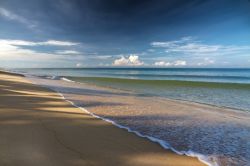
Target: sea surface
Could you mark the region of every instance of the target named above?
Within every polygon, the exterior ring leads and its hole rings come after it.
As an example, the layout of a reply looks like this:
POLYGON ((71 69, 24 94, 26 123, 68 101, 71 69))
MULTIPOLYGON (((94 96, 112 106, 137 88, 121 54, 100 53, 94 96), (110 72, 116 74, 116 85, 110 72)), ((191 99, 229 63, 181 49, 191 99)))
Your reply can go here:
POLYGON ((174 99, 190 101, 223 107, 232 108, 243 111, 250 111, 250 69, 238 68, 44 68, 42 69, 14 69, 14 71, 22 72, 28 74, 54 78, 64 77, 64 78, 75 81, 88 83, 114 88, 133 91, 145 94, 145 95, 160 96, 174 99))
POLYGON ((90 114, 112 123, 118 127, 126 129, 151 140, 158 143, 165 148, 169 148, 178 153, 197 157, 201 160, 209 165, 216 166, 250 166, 250 69, 214 69, 154 68, 78 68, 76 69, 66 68, 60 69, 12 69, 11 71, 25 74, 27 78, 35 83, 49 88, 62 94, 64 98, 73 103, 74 105, 87 110, 90 114))

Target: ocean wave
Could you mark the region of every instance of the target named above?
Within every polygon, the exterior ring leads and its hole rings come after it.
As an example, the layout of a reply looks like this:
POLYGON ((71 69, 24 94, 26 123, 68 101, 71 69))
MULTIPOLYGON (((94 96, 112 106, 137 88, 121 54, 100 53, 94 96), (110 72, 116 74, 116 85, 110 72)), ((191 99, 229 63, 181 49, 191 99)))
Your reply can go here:
POLYGON ((63 78, 62 76, 61 80, 69 82, 76 82, 69 79, 64 77, 63 78))
POLYGON ((248 102, 244 102, 249 98, 250 84, 240 83, 226 83, 204 82, 191 81, 169 80, 149 80, 131 79, 100 77, 63 77, 64 81, 82 83, 90 83, 98 86, 129 91, 136 92, 146 95, 151 96, 158 96, 170 98, 177 100, 188 101, 210 105, 216 106, 218 107, 235 109, 238 111, 243 111, 250 112, 250 108, 248 102), (237 96, 243 96, 240 98, 237 96))
POLYGON ((184 80, 190 78, 196 78, 213 79, 237 79, 237 80, 241 79, 246 80, 250 80, 250 77, 246 76, 242 76, 222 75, 194 75, 188 74, 184 75, 180 74, 153 74, 155 73, 151 74, 120 74, 122 73, 117 74, 113 73, 115 74, 108 74, 112 76, 116 76, 123 77, 124 75, 124 78, 128 77, 132 77, 132 76, 140 78, 140 77, 161 78, 183 78, 184 80))
MULTIPOLYGON (((65 81, 64 84, 69 84, 65 82, 89 83, 102 86, 127 90, 131 89, 131 87, 137 90, 142 90, 147 93, 154 91, 154 94, 163 94, 164 97, 200 103, 208 104, 230 108, 235 108, 236 113, 240 109, 243 111, 250 111, 249 99, 250 89, 250 84, 246 82, 242 83, 215 82, 220 79, 215 78, 213 83, 208 81, 213 81, 213 78, 207 77, 207 81, 197 81, 199 79, 192 79, 192 81, 184 80, 157 80, 157 76, 151 79, 142 79, 134 78, 132 72, 131 77, 134 79, 124 78, 116 78, 123 74, 114 75, 114 77, 107 77, 104 73, 100 77, 95 75, 95 73, 89 77, 75 77, 73 72, 72 77, 66 76, 67 73, 54 72, 56 73, 49 73, 55 75, 59 73, 63 76, 52 76, 44 75, 41 78, 56 80, 61 80, 65 81)), ((200 160, 208 165, 219 165, 215 162, 220 162, 220 157, 230 158, 228 162, 234 162, 230 165, 248 165, 249 161, 248 135, 250 130, 245 126, 237 125, 234 126, 227 121, 217 128, 207 129, 208 125, 205 125, 204 130, 200 131, 198 135, 194 135, 192 131, 185 135, 186 137, 191 135, 193 137, 188 137, 190 142, 186 144, 185 151, 178 151, 178 145, 182 145, 181 142, 176 141, 176 145, 172 140, 171 134, 176 135, 179 131, 174 132, 173 130, 169 131, 172 133, 164 133, 166 137, 161 137, 166 127, 159 135, 157 132, 153 133, 148 132, 144 133, 140 128, 135 127, 130 124, 125 124, 117 119, 114 121, 108 118, 103 118, 89 112, 91 115, 101 119, 106 120, 113 124, 130 132, 134 132, 139 136, 146 138, 159 144, 166 149, 170 149, 175 152, 182 155, 183 154, 199 158, 200 160), (241 139, 248 140, 243 143, 241 139), (203 149, 198 149, 199 144, 203 149), (203 132, 204 137, 200 136, 203 132), (239 157, 242 157, 242 163, 239 157), (168 144, 169 141, 172 145, 168 144), (143 132, 143 134, 137 131, 143 132), (210 136, 216 136, 214 138, 210 136), (192 149, 193 151, 187 150, 192 149), (237 158, 232 158, 236 156, 237 158)), ((225 79, 244 80, 248 80, 249 76, 249 73, 245 74, 247 77, 241 78, 247 70, 238 70, 237 68, 238 76, 232 76, 236 73, 230 73, 231 70, 226 71, 230 76, 225 79), (242 71, 244 73, 238 73, 242 71)), ((64 91, 57 88, 57 83, 51 88, 59 91, 64 92, 64 91)), ((74 101, 69 96, 65 96, 72 101, 74 101)), ((181 133, 179 138, 182 138, 183 133, 181 133)), ((175 77, 175 73, 174 72, 171 77, 175 77)), ((190 131, 183 126, 186 131, 190 131)), ((211 74, 209 69, 208 75, 211 74)), ((80 74, 81 69, 78 69, 80 74)), ((47 73, 51 72, 49 69, 47 73)), ((205 123, 203 120, 201 124, 205 123)), ((127 77, 131 75, 129 73, 127 77)))
POLYGON ((93 113, 82 107, 77 105, 73 102, 65 98, 63 94, 56 90, 49 87, 46 87, 58 93, 62 98, 63 99, 68 102, 75 107, 76 107, 82 110, 86 113, 94 117, 105 121, 112 124, 117 127, 125 130, 131 133, 133 133, 140 137, 145 138, 153 142, 158 144, 162 147, 167 150, 170 150, 174 152, 179 155, 184 155, 192 157, 197 157, 200 161, 209 166, 220 166, 216 162, 215 160, 211 161, 211 158, 202 154, 195 152, 191 150, 185 151, 178 151, 167 142, 163 140, 150 136, 142 134, 138 131, 132 129, 126 126, 119 124, 113 120, 99 116, 93 113))
MULTIPOLYGON (((90 112, 84 108, 76 104, 78 102, 72 102, 75 100, 65 99, 71 102, 71 104, 75 106, 80 108, 87 113, 88 113, 92 116, 96 117, 111 123, 117 126, 117 127, 122 128, 139 136, 142 137, 146 138, 161 145, 163 148, 172 150, 173 151, 178 154, 182 155, 186 155, 194 157, 198 157, 199 159, 200 160, 208 165, 218 166, 217 165, 219 164, 215 161, 217 161, 217 156, 211 156, 211 153, 202 153, 205 151, 201 151, 197 150, 201 153, 195 153, 197 152, 193 151, 194 149, 194 147, 188 147, 185 151, 177 150, 173 147, 179 148, 174 144, 170 144, 166 141, 168 141, 172 142, 170 140, 164 141, 164 137, 163 139, 157 135, 154 134, 150 136, 151 135, 146 135, 151 133, 145 133, 143 134, 137 131, 141 129, 135 128, 129 128, 134 126, 127 127, 127 124, 123 125, 121 125, 120 121, 112 120, 110 118, 102 117, 90 112), (174 145, 174 147, 172 146, 170 145, 173 145, 174 145), (191 150, 187 150, 189 149, 193 149, 191 150)), ((60 93, 61 92, 59 91, 64 92, 63 89, 61 90, 52 86, 51 89, 61 94, 63 97, 63 93, 60 93)), ((206 147, 211 145, 208 143, 212 143, 213 140, 209 140, 211 141, 207 141, 208 144, 204 144, 203 146, 206 147)), ((69 82, 72 82, 71 78, 66 78, 65 76, 66 80, 62 79, 59 80, 61 80, 69 82)), ((224 133, 219 131, 218 133, 216 129, 215 134, 222 133, 224 133)), ((196 141, 193 143, 197 144, 202 143, 198 141, 197 143, 196 141)), ((45 87, 50 88, 49 86, 45 86, 45 87)), ((68 84, 66 85, 72 85, 70 84, 66 83, 68 84)), ((230 147, 233 148, 234 148, 234 146, 230 147)), ((222 149, 225 150, 229 150, 227 149, 222 149)), ((233 133, 234 133, 233 129, 232 132, 233 133)), ((236 162, 238 161, 236 160, 235 160, 236 162)))
POLYGON ((197 87, 216 88, 222 88, 220 87, 227 88, 248 89, 250 89, 250 84, 244 83, 237 83, 217 82, 213 82, 197 81, 177 80, 151 80, 135 79, 121 78, 101 77, 72 77, 68 76, 67 79, 80 82, 82 81, 86 82, 107 83, 111 84, 114 83, 133 84, 145 85, 164 86, 178 86, 193 87, 197 87))
MULTIPOLYGON (((209 166, 219 166, 215 159, 212 159, 211 161, 211 157, 195 152, 191 150, 183 151, 179 151, 170 145, 168 142, 158 138, 144 134, 143 134, 136 130, 131 129, 131 128, 120 124, 111 119, 100 116, 93 113, 89 111, 83 107, 79 106, 72 101, 68 100, 64 95, 57 90, 49 86, 43 85, 40 84, 35 81, 29 76, 25 76, 31 79, 33 83, 38 85, 49 89, 59 94, 62 98, 64 100, 68 102, 73 106, 80 109, 86 113, 98 119, 100 119, 112 124, 118 128, 126 130, 126 131, 137 135, 138 136, 149 140, 160 145, 162 147, 167 150, 170 150, 174 152, 179 155, 184 155, 197 158, 203 163, 209 166)), ((66 78, 62 77, 61 80, 69 82, 75 82, 66 78)))

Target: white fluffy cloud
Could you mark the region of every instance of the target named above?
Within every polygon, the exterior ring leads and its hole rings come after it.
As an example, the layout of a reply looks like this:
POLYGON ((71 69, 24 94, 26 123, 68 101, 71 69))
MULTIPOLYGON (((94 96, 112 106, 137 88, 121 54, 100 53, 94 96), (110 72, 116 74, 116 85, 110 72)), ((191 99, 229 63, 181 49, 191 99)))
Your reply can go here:
POLYGON ((140 66, 144 64, 145 63, 139 60, 139 56, 134 54, 131 54, 130 56, 126 58, 127 57, 122 56, 121 58, 114 60, 113 65, 116 66, 140 66))
POLYGON ((201 62, 197 63, 198 66, 205 66, 210 65, 215 63, 215 61, 210 58, 206 57, 207 58, 203 58, 205 59, 201 62))
POLYGON ((158 61, 153 64, 156 66, 163 66, 167 67, 176 66, 186 66, 187 64, 187 62, 182 60, 177 60, 172 62, 162 61, 158 61))

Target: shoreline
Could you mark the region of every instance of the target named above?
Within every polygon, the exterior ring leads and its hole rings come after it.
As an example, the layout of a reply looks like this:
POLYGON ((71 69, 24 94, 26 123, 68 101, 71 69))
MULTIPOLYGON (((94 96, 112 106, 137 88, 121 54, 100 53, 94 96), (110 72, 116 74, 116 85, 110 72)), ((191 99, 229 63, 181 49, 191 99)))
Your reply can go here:
MULTIPOLYGON (((147 94, 148 96, 153 97, 160 98, 172 101, 185 102, 189 103, 205 105, 223 109, 223 110, 232 112, 239 113, 238 111, 243 114, 247 114, 250 115, 250 110, 247 110, 236 108, 226 106, 222 106, 208 103, 195 101, 182 99, 173 98, 162 96, 159 95, 159 96, 148 94, 147 94)), ((62 79, 59 79, 65 81, 69 82, 73 82, 75 83, 84 85, 85 84, 91 84, 86 82, 82 82, 74 81, 69 79, 65 76, 58 76, 62 79)), ((132 92, 134 93, 135 92, 130 90, 117 88, 116 87, 106 86, 102 86, 94 84, 90 86, 93 86, 107 88, 112 89, 131 92, 132 92)), ((210 83, 209 81, 208 83, 210 83)), ((235 84, 237 84, 236 82, 235 84)))
MULTIPOLYGON (((250 115, 250 111, 249 107, 243 108, 245 107, 229 106, 231 105, 220 104, 212 103, 214 102, 201 101, 194 99, 188 100, 184 98, 181 98, 162 95, 158 95, 150 93, 145 93, 147 95, 153 97, 163 98, 176 101, 187 102, 194 103, 211 106, 215 107, 234 112, 238 112, 239 111, 243 113, 243 114, 247 114, 250 115)), ((225 82, 216 82, 198 81, 178 80, 153 80, 141 79, 143 80, 137 79, 118 78, 110 77, 95 77, 84 76, 78 78, 87 78, 106 79, 111 79, 126 80, 130 80, 135 81, 133 80, 140 81, 162 81, 177 82, 187 83, 206 84, 216 84, 221 85, 221 84, 242 86, 244 87, 237 87, 237 89, 240 88, 249 88, 250 84, 249 83, 225 82)), ((43 78, 44 77, 47 79, 54 79, 54 77, 58 79, 70 82, 73 82, 81 84, 88 84, 95 85, 91 82, 87 82, 89 81, 83 82, 79 81, 72 79, 74 80, 70 79, 79 76, 74 76, 54 75, 50 75, 44 74, 38 75, 26 73, 22 74, 22 75, 27 76, 35 76, 43 78)), ((96 87, 101 87, 126 91, 137 93, 135 90, 125 89, 117 87, 95 84, 96 87)), ((19 75, 18 71, 14 71, 14 72, 6 70, 7 72, 18 73, 19 75)), ((144 94, 144 92, 138 92, 143 94, 144 94)))
MULTIPOLYGON (((100 119, 109 123, 119 128, 119 129, 123 129, 128 132, 136 135, 137 136, 150 141, 157 144, 166 150, 169 150, 173 152, 178 155, 191 157, 196 158, 201 162, 208 166, 218 166, 217 163, 212 164, 207 161, 205 156, 201 154, 195 153, 197 152, 187 151, 178 151, 167 142, 163 140, 150 136, 141 134, 141 133, 126 126, 124 126, 110 119, 97 115, 96 114, 89 111, 87 109, 77 105, 73 102, 65 98, 65 96, 61 93, 60 92, 45 86, 43 86, 42 87, 49 89, 60 95, 62 98, 64 100, 68 102, 73 106, 80 109, 90 115, 95 118, 100 119)), ((80 84, 85 85, 90 83, 85 83, 74 81, 62 76, 59 76, 61 81, 62 80, 68 82, 80 84)), ((118 89, 110 87, 103 87, 106 88, 118 90, 127 91, 129 90, 118 89)), ((176 101, 182 101, 182 100, 178 100, 167 98, 167 100, 176 101)), ((90 86, 100 87, 102 87, 97 85, 92 85, 90 86)), ((191 101, 185 101, 183 100, 183 102, 190 102, 192 103, 191 101)), ((199 103, 193 102, 193 103, 198 104, 202 104, 203 103, 199 103)), ((36 83, 33 83, 39 86, 41 86, 42 85, 40 85, 36 83)))
MULTIPOLYGON (((248 110, 226 106, 223 106, 210 103, 202 102, 197 101, 189 100, 174 98, 163 96, 158 95, 160 96, 148 94, 146 94, 152 97, 154 97, 166 99, 172 101, 186 102, 189 103, 205 105, 210 106, 217 108, 220 108, 226 111, 229 111, 233 113, 240 113, 237 111, 239 111, 243 114, 245 114, 250 115, 250 110, 248 110)), ((69 76, 49 76, 52 77, 59 77, 61 81, 62 80, 67 82, 71 82, 79 84, 89 84, 91 83, 75 81, 67 78, 69 76)), ((118 90, 132 92, 134 93, 135 92, 127 89, 122 89, 114 87, 108 86, 103 86, 95 84, 90 85, 93 86, 106 88, 118 90)), ((0 70, 0 72, 4 72, 19 76, 20 76, 28 78, 25 74, 17 73, 19 72, 14 72, 7 70, 0 70)), ((247 83, 225 83, 228 84, 239 84, 248 85, 247 83)), ((200 82, 203 83, 215 83, 213 82, 200 82)), ((191 81, 185 81, 188 82, 193 82, 191 81)), ((33 76, 35 76, 34 74, 33 76)), ((39 75, 38 77, 40 77, 39 75)), ((223 83, 222 81, 221 83, 223 83)))
MULTIPOLYGON (((68 102, 73 106, 80 109, 90 115, 98 119, 100 119, 109 123, 110 123, 115 126, 121 129, 123 129, 130 133, 132 133, 139 137, 147 139, 152 142, 157 144, 164 148, 165 150, 169 150, 177 154, 178 155, 184 155, 190 157, 198 158, 199 161, 207 165, 208 166, 213 166, 213 165, 205 160, 203 155, 202 154, 198 154, 194 152, 191 151, 187 152, 180 152, 172 147, 166 142, 163 140, 150 136, 141 134, 141 133, 128 127, 121 125, 110 119, 105 118, 97 115, 91 112, 90 112, 86 109, 82 107, 78 106, 71 101, 66 99, 60 92, 55 91, 57 93, 63 97, 61 98, 68 102)), ((54 91, 54 90, 52 88, 51 90, 54 91)), ((217 163, 214 165, 217 166, 217 163)))
MULTIPOLYGON (((188 162, 189 160, 198 165, 202 165, 203 164, 199 163, 194 162, 198 159, 194 158, 191 158, 183 156, 183 157, 180 156, 176 154, 177 155, 170 153, 172 152, 169 152, 165 150, 160 153, 165 153, 169 155, 169 153, 172 154, 168 157, 173 156, 178 158, 182 158, 186 160, 184 163, 188 162)), ((136 136, 136 139, 133 135, 133 138, 137 140, 137 138, 140 143, 140 141, 144 142, 146 141, 142 141, 144 140, 136 136)), ((7 76, 8 77, 19 77, 20 75, 15 76, 11 75, 7 76)), ((118 129, 120 133, 121 132, 120 129, 117 128, 112 130, 117 130, 118 132, 118 129)), ((152 145, 155 143, 148 143, 146 144, 153 144, 151 145, 149 146, 154 146, 156 145, 152 145)), ((1 71, 0 74, 1 75, 9 75, 6 73, 7 74, 3 74, 1 71)), ((23 78, 14 78, 17 79, 19 81, 20 79, 22 80, 23 78)), ((40 90, 44 88, 42 88, 36 87, 40 90)), ((3 78, 1 78, 0 83, 1 83, 3 78)), ((176 161, 174 162, 179 162, 179 159, 176 161)), ((124 134, 127 135, 131 135, 129 134, 124 134)), ((126 138, 124 141, 126 142, 126 138)), ((154 147, 154 148, 158 149, 158 148, 154 147)), ((165 160, 164 158, 161 160, 165 160)), ((163 165, 166 163, 162 163, 163 165)), ((36 94, 35 94, 36 96, 38 95, 36 94)), ((82 113, 83 115, 85 114, 83 113, 82 113)), ((161 151, 160 148, 160 146, 159 149, 161 151)), ((168 165, 168 163, 165 164, 168 165)), ((80 141, 79 143, 81 144, 80 141)), ((169 164, 171 165, 170 162, 169 164)), ((34 88, 33 86, 32 88, 34 88)), ((44 91, 46 91, 45 89, 44 91)), ((126 133, 128 133, 127 131, 126 133)), ((148 142, 147 140, 146 142, 148 142)), ((158 145, 156 146, 158 147, 158 145)))
MULTIPOLYGON (((216 152, 213 153, 213 148, 218 148, 231 147, 233 148, 239 146, 238 141, 231 145, 226 145, 226 143, 234 140, 234 137, 226 136, 221 135, 220 133, 234 133, 239 131, 244 133, 245 127, 248 127, 248 118, 238 112, 226 111, 225 109, 212 106, 184 101, 169 100, 145 96, 137 96, 121 90, 107 88, 94 85, 90 85, 86 83, 70 82, 59 79, 54 80, 34 77, 36 78, 30 80, 35 80, 41 85, 45 85, 66 96, 65 98, 78 106, 86 109, 90 112, 102 117, 109 119, 117 123, 139 132, 143 134, 155 137, 159 140, 164 140, 172 147, 176 148, 181 152, 192 150, 196 152, 206 152, 201 154, 205 154, 204 156, 211 154, 215 154, 215 156, 210 156, 208 161, 211 163, 217 163, 224 166, 226 162, 231 160, 229 156, 228 160, 225 156, 220 156, 219 162, 217 159, 216 152), (162 131, 166 130, 167 137, 162 137, 164 138, 168 138, 170 133, 170 139, 163 139, 156 133, 150 133, 151 129, 157 131, 157 125, 159 125, 156 115, 166 120, 161 122, 166 124, 173 118, 177 120, 175 124, 171 124, 164 127, 162 131), (179 142, 180 138, 184 139, 187 138, 191 138, 191 148, 188 148, 190 144, 184 144, 186 148, 182 148, 184 142, 179 142), (211 147, 212 151, 207 153, 205 147, 211 147), (176 130, 178 126, 182 128, 184 132, 176 130), (197 145, 202 145, 197 149, 192 149, 197 145), (216 135, 219 135, 223 136, 217 140, 216 135), (150 110, 154 110, 153 114, 148 114, 150 110), (219 144, 215 144, 218 141, 224 141, 219 144), (149 107, 153 108, 149 110, 144 110, 149 107), (177 117, 182 117, 179 121, 177 117), (157 121, 153 121, 155 117, 157 121), (142 119, 137 120, 137 117, 142 119), (205 136, 209 135, 208 139, 205 136), (189 128, 190 125, 194 127, 189 128), (152 117, 152 120, 148 119, 152 117), (185 118, 183 122, 182 118, 185 118), (224 125, 225 123, 230 125, 224 125), (150 128, 156 126, 156 128, 150 128), (204 142, 201 140, 207 140, 204 142), (145 123, 142 121, 146 120, 145 123)), ((242 154, 241 150, 231 153, 242 154)), ((219 155, 228 154, 228 151, 224 151, 219 155)), ((245 139, 245 136, 239 134, 240 138, 245 139)), ((234 159, 236 163, 244 161, 234 159)))
MULTIPOLYGON (((240 112, 244 114, 249 114, 250 116, 250 110, 247 110, 236 108, 224 106, 216 105, 203 102, 194 101, 190 100, 186 100, 182 99, 173 98, 162 96, 149 95, 150 97, 154 97, 161 98, 172 101, 185 102, 189 103, 205 105, 224 109, 226 111, 234 112, 238 113, 238 111, 242 111, 240 112)), ((84 85, 85 84, 89 84, 91 83, 87 83, 75 81, 71 80, 64 76, 58 76, 62 79, 61 80, 69 82, 73 82, 75 83, 84 85)), ((130 90, 115 88, 116 87, 106 86, 92 85, 92 86, 108 88, 113 89, 124 91, 126 91, 130 92, 130 90)))
POLYGON ((250 112, 249 106, 244 103, 247 103, 240 100, 232 101, 228 98, 216 92, 218 91, 228 96, 231 95, 229 90, 237 90, 234 92, 238 95, 233 95, 234 98, 238 96, 242 95, 242 97, 248 97, 245 93, 242 94, 243 90, 248 92, 250 88, 250 83, 236 83, 208 82, 190 81, 160 80, 164 84, 158 85, 157 82, 158 80, 151 80, 129 79, 112 78, 104 77, 72 77, 58 76, 59 78, 63 78, 68 80, 75 81, 79 83, 94 84, 98 86, 121 90, 128 91, 132 91, 137 93, 145 94, 149 96, 153 96, 167 98, 180 101, 185 101, 203 104, 214 106, 227 109, 243 111, 244 112, 250 112), (200 94, 206 96, 214 96, 218 101, 210 99, 201 99, 194 94, 200 94), (177 95, 170 89, 175 88, 180 94, 184 94, 184 96, 180 95, 177 95), (146 89, 153 88, 148 92, 139 87, 141 85, 146 89), (173 85, 173 82, 181 82, 181 85, 173 85), (203 89, 209 89, 215 94, 211 94, 206 90, 203 89), (193 93, 191 93, 186 89, 192 88, 193 93), (126 81, 124 84, 122 82, 123 80, 126 81), (156 85, 152 83, 155 81, 156 85), (111 86, 110 84, 115 84, 111 86), (184 84, 187 83, 187 85, 184 84))

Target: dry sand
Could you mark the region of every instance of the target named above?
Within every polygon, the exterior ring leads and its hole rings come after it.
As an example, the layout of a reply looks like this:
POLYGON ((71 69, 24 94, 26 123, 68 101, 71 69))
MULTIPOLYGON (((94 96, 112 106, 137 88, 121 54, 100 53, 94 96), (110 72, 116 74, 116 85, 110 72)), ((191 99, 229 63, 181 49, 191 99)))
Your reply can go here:
POLYGON ((56 93, 41 87, 34 85, 21 76, 0 72, 0 166, 30 166, 62 166, 105 165, 109 166, 113 165, 117 166, 130 165, 156 166, 160 165, 173 166, 196 166, 205 165, 195 158, 177 155, 175 153, 165 150, 158 145, 114 126, 104 121, 92 117, 81 110, 74 107, 63 99, 56 93))

